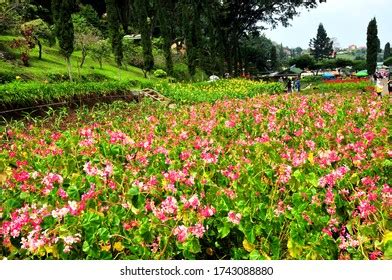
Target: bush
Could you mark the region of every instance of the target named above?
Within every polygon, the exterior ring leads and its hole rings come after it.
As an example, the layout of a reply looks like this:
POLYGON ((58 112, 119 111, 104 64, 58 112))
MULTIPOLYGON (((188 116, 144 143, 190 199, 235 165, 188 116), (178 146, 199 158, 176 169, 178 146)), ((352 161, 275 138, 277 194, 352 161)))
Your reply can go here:
POLYGON ((387 58, 384 62, 384 65, 388 66, 392 66, 392 57, 387 58))
POLYGON ((165 71, 161 69, 157 69, 154 73, 154 76, 158 78, 166 78, 167 76, 167 75, 166 71, 165 71))

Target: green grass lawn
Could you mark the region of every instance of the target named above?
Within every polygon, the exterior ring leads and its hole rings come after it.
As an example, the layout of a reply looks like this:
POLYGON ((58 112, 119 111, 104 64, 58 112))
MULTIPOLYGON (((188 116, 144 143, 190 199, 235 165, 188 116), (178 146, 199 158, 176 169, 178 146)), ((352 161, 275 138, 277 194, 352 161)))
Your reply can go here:
MULTIPOLYGON (((56 75, 67 75, 67 71, 65 59, 60 54, 57 46, 51 47, 44 45, 43 47, 42 60, 38 60, 38 47, 34 48, 30 53, 30 66, 28 67, 23 66, 19 58, 19 51, 10 48, 10 43, 16 38, 13 36, 0 36, 0 44, 1 44, 16 57, 16 60, 10 61, 0 60, 0 76, 4 74, 18 76, 25 80, 34 80, 45 81, 56 75)), ((84 66, 80 69, 78 66, 81 60, 81 51, 75 51, 71 58, 72 68, 72 72, 74 79, 81 79, 82 76, 86 77, 90 77, 99 75, 108 80, 134 80, 147 81, 154 78, 151 74, 148 79, 145 79, 142 70, 136 67, 128 66, 127 69, 121 69, 117 68, 113 58, 110 58, 104 61, 102 70, 99 66, 99 63, 92 60, 91 57, 87 56, 84 66)))

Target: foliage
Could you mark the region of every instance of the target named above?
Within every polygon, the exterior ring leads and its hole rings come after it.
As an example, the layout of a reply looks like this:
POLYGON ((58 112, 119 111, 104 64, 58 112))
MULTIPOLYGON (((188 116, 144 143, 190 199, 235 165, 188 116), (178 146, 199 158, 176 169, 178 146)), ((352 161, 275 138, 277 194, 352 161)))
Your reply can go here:
POLYGON ((311 39, 310 43, 309 44, 311 53, 314 57, 317 60, 321 60, 321 59, 330 57, 333 51, 333 47, 332 49, 333 44, 332 40, 328 37, 326 30, 325 30, 323 25, 320 22, 318 29, 316 38, 311 39))
POLYGON ((82 51, 82 56, 80 66, 82 68, 84 64, 89 51, 90 51, 92 46, 98 42, 102 36, 100 30, 96 28, 91 24, 87 20, 87 19, 80 15, 76 14, 72 15, 72 19, 74 27, 75 37, 75 46, 82 51))
POLYGON ((102 69, 103 60, 110 57, 110 55, 111 51, 109 42, 106 40, 100 40, 91 45, 90 50, 91 48, 91 56, 93 60, 98 62, 100 66, 100 69, 102 69))
POLYGON ((279 83, 272 83, 258 82, 241 79, 234 79, 230 80, 221 80, 214 82, 203 82, 190 84, 188 83, 177 83, 173 84, 165 83, 156 84, 155 88, 164 95, 172 100, 185 103, 204 102, 214 102, 221 99, 228 98, 247 98, 256 96, 260 94, 270 94, 283 92, 283 86, 279 83))
POLYGON ((98 99, 102 96, 113 94, 117 94, 124 93, 136 87, 136 81, 108 82, 93 82, 75 83, 65 82, 52 84, 48 84, 37 82, 32 82, 24 83, 16 82, 0 85, 0 98, 2 102, 0 109, 14 109, 50 103, 66 101, 74 101, 83 100, 83 98, 89 96, 98 99))
POLYGON ((55 44, 56 40, 55 41, 55 36, 50 28, 47 23, 46 23, 41 19, 37 19, 25 23, 21 25, 21 31, 24 36, 26 40, 30 41, 34 41, 39 47, 39 59, 42 59, 42 41, 46 42, 49 46, 51 46, 55 44), (27 37, 33 37, 31 38, 26 38, 27 37))
POLYGON ((373 75, 375 73, 377 65, 377 59, 380 47, 380 41, 378 37, 378 31, 376 18, 373 18, 369 23, 367 31, 367 54, 366 58, 367 68, 369 75, 373 75))
POLYGON ((154 71, 154 76, 158 78, 166 78, 167 76, 167 72, 161 69, 156 69, 158 70, 154 71))
POLYGON ((386 115, 390 107, 390 100, 354 92, 345 94, 260 96, 243 100, 229 99, 168 109, 165 105, 147 102, 135 106, 119 103, 71 112, 62 110, 57 113, 49 113, 45 119, 28 118, 25 122, 12 122, 2 126, 0 137, 4 140, 0 152, 0 201, 2 250, 0 256, 10 259, 139 259, 315 259, 319 260, 352 259, 391 259, 391 199, 389 146, 386 115))
POLYGON ((384 48, 384 57, 383 57, 385 61, 388 58, 392 56, 390 45, 389 41, 388 44, 387 42, 384 48))
POLYGON ((384 65, 388 66, 392 66, 392 56, 388 58, 384 61, 384 65))
POLYGON ((314 69, 316 64, 315 60, 312 56, 308 55, 301 55, 301 56, 291 59, 289 63, 291 66, 294 65, 299 68, 302 69, 314 69))
POLYGON ((122 46, 123 37, 122 30, 120 25, 120 21, 115 2, 115 0, 105 0, 107 12, 108 28, 110 40, 112 45, 112 49, 115 56, 115 60, 119 68, 122 64, 123 54, 123 44, 122 46))
POLYGON ((20 23, 22 20, 21 16, 17 13, 16 7, 12 5, 0 4, 0 34, 8 33, 13 31, 19 27, 20 23))
POLYGON ((256 35, 246 39, 242 40, 240 49, 242 57, 244 63, 243 65, 246 72, 254 74, 260 73, 267 72, 271 66, 272 60, 272 50, 274 47, 272 41, 264 36, 260 36, 256 34, 256 35))
POLYGON ((354 60, 353 63, 353 70, 357 71, 361 71, 365 69, 366 69, 366 60, 354 60))
POLYGON ((74 31, 74 27, 71 16, 74 8, 74 0, 61 0, 63 1, 56 0, 52 0, 53 6, 53 15, 55 26, 55 30, 56 36, 58 40, 60 48, 60 52, 65 58, 67 62, 67 67, 70 80, 72 82, 72 75, 70 58, 74 50, 74 38, 75 40, 74 31))

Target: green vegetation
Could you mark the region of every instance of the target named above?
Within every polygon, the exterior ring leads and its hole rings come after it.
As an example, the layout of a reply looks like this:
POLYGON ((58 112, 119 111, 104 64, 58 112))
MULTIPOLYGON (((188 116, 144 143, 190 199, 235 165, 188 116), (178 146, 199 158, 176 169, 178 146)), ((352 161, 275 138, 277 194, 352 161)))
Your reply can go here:
POLYGON ((367 56, 366 60, 367 64, 367 68, 369 75, 373 75, 375 73, 377 65, 377 60, 378 54, 380 47, 380 41, 378 37, 378 31, 376 18, 373 18, 370 22, 368 26, 367 35, 367 56))
MULTIPOLYGON (((38 59, 39 49, 32 49, 30 53, 29 67, 21 66, 19 61, 13 59, 5 61, 0 59, 0 83, 11 82, 18 76, 23 80, 30 80, 56 82, 67 80, 66 63, 65 59, 61 55, 58 48, 48 46, 43 43, 43 56, 41 60, 38 59)), ((115 64, 108 54, 106 45, 97 48, 104 48, 105 55, 100 56, 103 65, 101 69, 99 61, 93 60, 96 54, 95 50, 93 55, 87 55, 84 66, 81 70, 79 66, 82 59, 82 51, 76 51, 71 55, 72 69, 72 74, 75 80, 83 81, 84 80, 134 80, 149 81, 145 79, 141 69, 131 66, 127 67, 127 70, 117 68, 115 64)), ((17 58, 20 53, 10 48, 10 45, 16 37, 12 36, 0 36, 0 46, 6 49, 8 55, 17 58)))
POLYGON ((87 97, 92 97, 97 98, 109 95, 120 95, 128 92, 136 88, 141 85, 136 81, 115 81, 111 82, 93 82, 79 83, 65 82, 53 84, 47 84, 39 82, 22 83, 18 82, 10 83, 4 85, 0 85, 0 98, 2 102, 0 109, 14 109, 57 102, 72 101, 82 101, 87 97))
POLYGON ((320 23, 317 34, 316 38, 311 39, 310 43, 311 53, 314 57, 317 60, 321 60, 321 59, 330 57, 333 50, 332 45, 334 44, 328 36, 323 24, 320 23))
POLYGON ((155 88, 164 95, 174 101, 182 103, 214 102, 221 99, 228 98, 238 98, 240 99, 252 97, 265 93, 267 94, 280 93, 284 91, 282 84, 278 83, 273 83, 257 82, 240 79, 234 79, 232 80, 221 80, 214 82, 204 82, 189 84, 178 83, 174 84, 166 83, 159 83, 155 85, 155 88))

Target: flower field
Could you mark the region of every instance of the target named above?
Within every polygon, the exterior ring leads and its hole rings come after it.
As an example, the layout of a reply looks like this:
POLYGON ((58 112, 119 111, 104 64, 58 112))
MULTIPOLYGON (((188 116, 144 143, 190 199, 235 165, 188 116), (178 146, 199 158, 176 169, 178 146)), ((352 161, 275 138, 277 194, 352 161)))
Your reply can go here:
POLYGON ((0 256, 10 259, 380 259, 392 259, 392 192, 391 183, 392 157, 390 125, 391 106, 389 98, 378 99, 376 95, 351 93, 340 94, 266 95, 241 100, 233 99, 170 107, 145 101, 137 105, 120 102, 91 109, 80 109, 76 112, 63 112, 44 118, 12 122, 0 127, 0 256))

